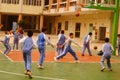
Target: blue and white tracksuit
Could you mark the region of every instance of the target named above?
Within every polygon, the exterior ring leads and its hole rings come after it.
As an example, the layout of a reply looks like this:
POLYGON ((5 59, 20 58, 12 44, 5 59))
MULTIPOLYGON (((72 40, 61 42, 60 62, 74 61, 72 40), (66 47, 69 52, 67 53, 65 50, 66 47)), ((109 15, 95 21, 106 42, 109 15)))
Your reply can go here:
POLYGON ((61 45, 65 42, 66 38, 64 34, 61 34, 58 40, 57 47, 57 51, 58 55, 62 53, 64 49, 64 47, 60 48, 60 44, 61 45))
POLYGON ((51 45, 53 44, 49 41, 49 40, 47 36, 42 32, 38 35, 37 46, 38 44, 38 49, 40 54, 39 63, 37 64, 42 65, 43 65, 44 60, 45 56, 45 52, 46 46, 45 48, 46 42, 51 45))
POLYGON ((120 39, 119 37, 117 41, 118 47, 118 53, 120 56, 120 39))
POLYGON ((4 45, 6 49, 4 52, 4 54, 8 54, 10 52, 11 48, 9 44, 9 42, 11 35, 5 35, 4 41, 4 45))
POLYGON ((104 69, 105 66, 104 65, 105 58, 107 60, 107 64, 109 69, 111 69, 111 65, 110 61, 111 55, 111 51, 113 51, 114 50, 111 44, 107 43, 106 42, 103 46, 103 49, 102 49, 104 53, 103 54, 101 60, 101 65, 104 69))
POLYGON ((19 38, 19 33, 15 32, 14 33, 13 47, 13 51, 16 44, 16 50, 18 50, 19 38))
POLYGON ((31 53, 33 46, 36 46, 34 39, 31 38, 33 37, 26 37, 28 38, 24 38, 19 41, 19 43, 23 43, 22 49, 23 57, 25 65, 25 69, 30 71, 31 69, 31 53))
POLYGON ((75 60, 79 60, 78 59, 75 53, 71 47, 71 43, 73 42, 74 44, 79 45, 77 43, 70 38, 69 38, 65 41, 64 45, 65 43, 65 47, 62 53, 55 58, 58 59, 59 59, 66 55, 68 51, 72 56, 73 56, 75 60))
POLYGON ((91 38, 90 35, 86 35, 84 39, 82 52, 82 54, 83 56, 86 49, 87 48, 89 55, 91 55, 90 46, 90 42, 91 38))

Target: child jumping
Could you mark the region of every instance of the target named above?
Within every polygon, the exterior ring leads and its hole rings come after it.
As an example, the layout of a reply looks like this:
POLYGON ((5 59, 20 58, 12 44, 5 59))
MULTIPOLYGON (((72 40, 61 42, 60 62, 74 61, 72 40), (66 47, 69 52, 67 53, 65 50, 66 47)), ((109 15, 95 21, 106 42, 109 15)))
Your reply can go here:
POLYGON ((104 44, 102 49, 103 53, 101 60, 101 65, 102 67, 101 71, 104 71, 105 67, 104 65, 104 61, 107 60, 107 65, 109 70, 112 71, 111 66, 110 60, 111 56, 111 51, 113 51, 114 50, 112 46, 109 42, 109 38, 105 38, 105 44, 104 44))
POLYGON ((31 77, 32 79, 31 68, 31 53, 33 46, 36 46, 36 44, 34 40, 33 38, 32 40, 33 32, 32 31, 28 31, 27 33, 28 37, 24 38, 22 38, 19 42, 19 43, 23 43, 22 49, 23 57, 25 65, 25 75, 28 75, 30 79, 31 77))
POLYGON ((75 60, 75 62, 79 62, 79 61, 74 51, 72 50, 71 45, 72 42, 78 46, 80 47, 79 44, 78 44, 74 41, 73 40, 74 35, 73 37, 73 35, 75 34, 71 33, 70 32, 69 37, 65 42, 62 46, 61 44, 61 47, 65 46, 64 50, 61 54, 56 57, 54 57, 54 60, 57 61, 58 60, 67 54, 68 51, 74 58, 75 60))

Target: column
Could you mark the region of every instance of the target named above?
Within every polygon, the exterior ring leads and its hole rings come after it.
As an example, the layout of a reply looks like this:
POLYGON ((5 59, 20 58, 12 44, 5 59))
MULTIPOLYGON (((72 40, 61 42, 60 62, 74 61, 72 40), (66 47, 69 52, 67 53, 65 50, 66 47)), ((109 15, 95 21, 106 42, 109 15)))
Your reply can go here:
POLYGON ((53 0, 49 0, 49 12, 52 7, 52 5, 51 5, 53 2, 53 0))
POLYGON ((43 0, 41 0, 42 12, 43 12, 45 1, 43 0))
POLYGON ((55 11, 59 12, 60 4, 60 0, 57 0, 57 10, 55 11))
POLYGON ((44 15, 41 15, 40 18, 40 32, 42 30, 44 22, 44 15))
POLYGON ((19 14, 18 17, 18 22, 22 20, 22 14, 19 14))
POLYGON ((39 16, 36 16, 36 28, 34 29, 38 30, 39 28, 38 29, 39 25, 39 16))
POLYGON ((69 11, 70 1, 71 0, 67 0, 66 7, 66 11, 69 11))
POLYGON ((104 3, 104 0, 101 0, 101 3, 104 3))
POLYGON ((2 24, 2 18, 1 20, 2 14, 0 12, 0 24, 2 24))
POLYGON ((83 2, 81 1, 80 3, 80 0, 77 0, 77 4, 81 4, 83 2))

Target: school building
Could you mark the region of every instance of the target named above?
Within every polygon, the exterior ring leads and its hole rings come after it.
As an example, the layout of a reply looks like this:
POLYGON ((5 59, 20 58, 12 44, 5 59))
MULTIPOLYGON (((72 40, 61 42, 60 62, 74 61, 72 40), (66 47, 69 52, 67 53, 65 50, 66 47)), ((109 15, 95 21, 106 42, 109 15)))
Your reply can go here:
MULTIPOLYGON (((67 34, 67 35, 71 32, 73 32, 74 33, 76 38, 81 38, 81 39, 89 32, 93 32, 93 39, 97 41, 102 40, 104 40, 105 37, 109 37, 111 33, 111 32, 113 13, 112 11, 108 11, 92 9, 82 8, 82 6, 79 10, 80 15, 78 16, 77 17, 75 12, 76 10, 77 4, 81 4, 88 5, 90 4, 90 0, 0 0, 0 24, 3 24, 3 26, 2 30, 8 29, 12 29, 12 22, 18 22, 22 20, 24 21, 25 25, 24 29, 26 30, 30 29, 34 31, 39 31, 42 27, 46 27, 48 31, 48 34, 57 34, 58 30, 65 30, 65 34, 67 34)), ((114 6, 115 2, 115 0, 94 0, 94 5, 100 4, 102 6, 110 6, 110 7, 114 6)), ((120 34, 120 27, 119 29, 118 28, 120 34)))

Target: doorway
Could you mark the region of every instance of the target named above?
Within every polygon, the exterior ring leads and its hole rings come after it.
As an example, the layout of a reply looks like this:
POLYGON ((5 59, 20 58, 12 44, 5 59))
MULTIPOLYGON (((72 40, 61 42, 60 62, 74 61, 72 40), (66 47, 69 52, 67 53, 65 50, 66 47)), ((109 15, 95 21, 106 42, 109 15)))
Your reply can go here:
POLYGON ((106 27, 99 27, 99 40, 105 40, 106 34, 106 27))

